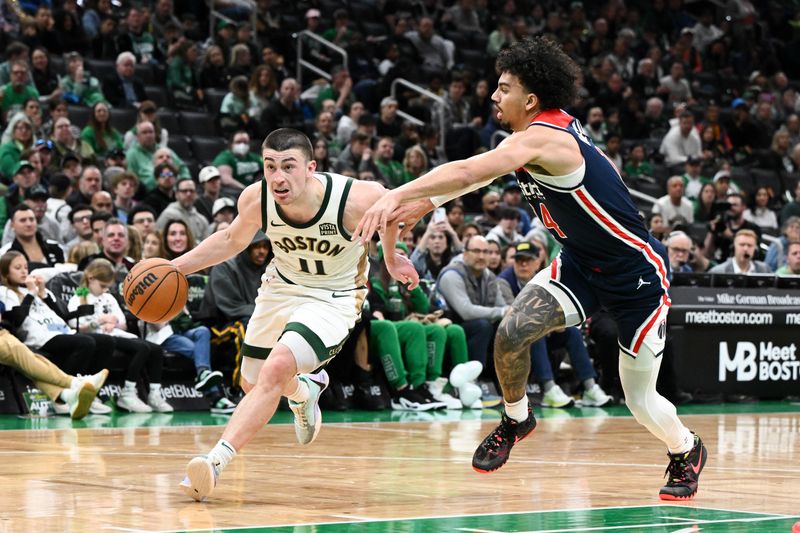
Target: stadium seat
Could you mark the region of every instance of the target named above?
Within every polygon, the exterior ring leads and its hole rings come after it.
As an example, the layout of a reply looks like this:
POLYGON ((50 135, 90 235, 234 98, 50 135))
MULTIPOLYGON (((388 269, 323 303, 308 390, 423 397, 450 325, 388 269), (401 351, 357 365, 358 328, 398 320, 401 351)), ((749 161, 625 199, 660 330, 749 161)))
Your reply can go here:
POLYGON ((144 85, 152 85, 156 82, 154 72, 152 66, 148 64, 143 64, 137 63, 135 66, 135 76, 139 77, 144 85))
POLYGON ((92 113, 92 109, 85 106, 72 106, 71 104, 68 108, 68 116, 72 125, 82 129, 87 125, 92 113))
POLYGON ((208 111, 216 115, 219 111, 223 100, 228 91, 221 89, 210 88, 205 90, 206 107, 208 111))
POLYGON ((196 159, 202 164, 208 164, 221 152, 227 148, 227 144, 224 138, 219 137, 197 136, 191 136, 192 150, 196 159))
POLYGON ((212 136, 216 135, 217 131, 214 116, 208 113, 202 112, 181 111, 179 115, 180 128, 180 132, 189 135, 212 136))
POLYGON ((133 108, 110 108, 110 116, 109 120, 112 126, 123 133, 135 126, 137 115, 137 110, 133 108))
POLYGON ((107 76, 112 75, 116 73, 116 66, 114 60, 102 60, 87 58, 84 61, 86 72, 101 81, 107 76))
POLYGON ((156 114, 162 128, 166 128, 168 132, 172 133, 179 134, 181 128, 179 122, 178 112, 170 109, 161 108, 157 110, 156 114))
POLYGON ((157 85, 148 85, 144 87, 147 98, 152 101, 160 108, 168 106, 168 96, 165 87, 157 85))
POLYGON ((181 159, 193 158, 194 156, 190 143, 190 139, 187 136, 175 133, 170 133, 168 139, 168 147, 172 149, 181 159))

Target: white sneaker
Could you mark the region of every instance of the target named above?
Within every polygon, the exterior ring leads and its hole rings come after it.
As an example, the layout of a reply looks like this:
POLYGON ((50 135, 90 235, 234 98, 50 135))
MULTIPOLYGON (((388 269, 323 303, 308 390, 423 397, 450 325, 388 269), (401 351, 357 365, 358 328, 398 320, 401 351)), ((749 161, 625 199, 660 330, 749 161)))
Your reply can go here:
POLYGON ((53 406, 56 415, 70 415, 70 406, 66 403, 51 402, 53 406))
POLYGON ((97 394, 97 389, 89 382, 80 381, 77 387, 70 389, 70 393, 66 403, 69 407, 69 412, 72 419, 77 420, 84 418, 89 412, 91 405, 97 394))
POLYGON ((142 401, 138 396, 135 390, 134 391, 130 391, 123 389, 117 401, 117 406, 126 411, 134 413, 150 413, 154 410, 142 401))
POLYGON ((601 407, 610 404, 613 400, 613 398, 605 393, 599 384, 595 383, 589 390, 584 391, 581 401, 582 406, 593 407, 601 407))
POLYGON ((154 411, 163 413, 174 412, 174 408, 166 401, 160 392, 157 393, 152 391, 148 393, 147 403, 152 409, 154 411))
POLYGON ((100 415, 104 415, 109 414, 114 411, 111 407, 102 402, 99 398, 95 397, 89 409, 89 414, 100 415))
POLYGON ((187 466, 187 475, 179 485, 183 492, 197 501, 202 501, 213 492, 219 475, 217 467, 205 456, 200 456, 192 459, 187 466))
POLYGON ((542 399, 542 405, 546 407, 561 408, 571 407, 574 403, 574 399, 569 396, 557 385, 556 385, 545 393, 542 399))
POLYGON ((477 385, 473 383, 467 383, 458 389, 459 391, 459 398, 463 406, 470 409, 483 409, 483 403, 481 398, 482 394, 481 388, 477 385))
POLYGON ((447 378, 441 377, 435 380, 426 382, 428 390, 433 398, 438 401, 445 403, 445 409, 462 409, 462 402, 449 394, 444 392, 443 391, 448 382, 447 378))
POLYGON ((457 365, 452 369, 449 378, 451 385, 459 390, 466 383, 474 382, 478 377, 482 371, 483 367, 479 361, 468 361, 468 362, 457 365))
POLYGON ((322 370, 316 374, 299 375, 298 378, 307 384, 309 391, 309 396, 307 400, 303 402, 288 401, 289 406, 294 414, 294 423, 297 439, 300 444, 309 444, 314 441, 321 427, 322 416, 319 406, 319 399, 322 393, 329 385, 329 376, 325 370, 322 370))
POLYGON ((108 376, 109 372, 107 369, 103 369, 95 374, 87 376, 77 376, 81 381, 90 383, 95 389, 98 393, 103 386, 108 376))

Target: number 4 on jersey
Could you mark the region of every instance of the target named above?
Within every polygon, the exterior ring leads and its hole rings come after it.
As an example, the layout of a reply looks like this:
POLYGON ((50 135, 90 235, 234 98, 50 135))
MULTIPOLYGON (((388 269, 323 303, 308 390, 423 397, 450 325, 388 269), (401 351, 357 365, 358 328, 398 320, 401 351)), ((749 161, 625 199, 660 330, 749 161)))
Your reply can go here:
POLYGON ((554 220, 548 210, 546 206, 542 203, 539 204, 541 214, 541 218, 543 225, 547 228, 556 232, 559 237, 563 238, 567 238, 566 234, 565 234, 554 220))

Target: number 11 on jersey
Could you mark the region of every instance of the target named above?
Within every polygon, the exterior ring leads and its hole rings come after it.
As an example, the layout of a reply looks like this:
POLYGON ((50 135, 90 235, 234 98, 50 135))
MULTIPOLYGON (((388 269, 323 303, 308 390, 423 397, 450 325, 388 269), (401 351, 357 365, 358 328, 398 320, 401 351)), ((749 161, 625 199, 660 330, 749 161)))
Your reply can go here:
MULTIPOLYGON (((315 272, 312 274, 319 275, 325 275, 324 265, 322 260, 314 260, 315 272)), ((299 258, 300 270, 305 273, 310 274, 312 273, 309 268, 309 265, 307 260, 303 258, 299 258)))
POLYGON ((539 204, 541 214, 541 218, 543 225, 547 228, 556 232, 559 237, 563 238, 567 238, 566 234, 564 233, 552 217, 549 211, 546 206, 542 203, 539 204))

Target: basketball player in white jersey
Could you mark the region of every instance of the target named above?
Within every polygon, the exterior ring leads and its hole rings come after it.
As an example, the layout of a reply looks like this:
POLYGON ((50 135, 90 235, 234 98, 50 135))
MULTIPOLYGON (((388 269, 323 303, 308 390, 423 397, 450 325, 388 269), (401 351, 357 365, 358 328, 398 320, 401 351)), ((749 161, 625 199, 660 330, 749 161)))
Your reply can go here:
MULTIPOLYGON (((312 374, 338 353, 359 316, 366 294, 368 260, 366 246, 351 240, 351 235, 361 217, 386 191, 381 185, 328 173, 317 173, 311 143, 303 133, 290 129, 279 129, 269 134, 262 146, 265 179, 246 187, 238 201, 238 215, 229 228, 213 234, 191 251, 173 261, 176 267, 186 275, 224 261, 245 249, 259 228, 271 239, 275 256, 264 274, 253 314, 248 325, 242 350, 242 386, 247 394, 237 407, 217 444, 207 456, 194 457, 188 465, 186 477, 180 486, 186 494, 200 502, 213 491, 218 477, 229 462, 273 416, 281 396, 286 396, 295 417, 295 431, 300 444, 311 444, 320 429, 321 415, 318 405, 319 396, 329 383, 324 369, 312 374)), ((395 263, 409 283, 415 285, 419 278, 410 262, 397 255, 395 263)))

